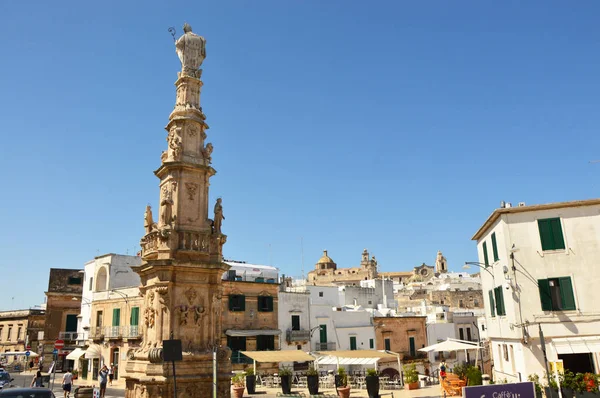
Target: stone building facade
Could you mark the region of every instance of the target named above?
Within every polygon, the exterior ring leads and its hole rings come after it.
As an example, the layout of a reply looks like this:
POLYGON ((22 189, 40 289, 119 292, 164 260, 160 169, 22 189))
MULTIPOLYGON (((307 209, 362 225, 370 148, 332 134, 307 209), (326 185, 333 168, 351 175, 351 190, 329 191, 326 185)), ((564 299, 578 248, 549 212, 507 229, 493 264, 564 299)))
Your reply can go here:
POLYGON ((359 285, 360 281, 378 278, 377 262, 374 256, 372 258, 366 249, 364 249, 362 255, 359 267, 343 268, 338 268, 337 265, 329 255, 326 249, 323 255, 317 262, 314 269, 308 273, 308 283, 312 285, 322 286, 333 285, 359 285))
POLYGON ((31 347, 31 351, 38 352, 39 346, 38 336, 43 335, 45 319, 45 311, 41 309, 29 309, 25 310, 4 311, 0 312, 0 352, 20 352, 26 349, 28 343, 31 347))
MULTIPOLYGON (((242 370, 253 362, 239 352, 243 351, 280 350, 280 336, 281 332, 278 327, 278 296, 279 284, 272 282, 267 282, 264 278, 256 279, 237 280, 236 267, 234 264, 223 282, 222 311, 222 324, 221 345, 229 347, 232 351, 231 362, 234 370, 242 370)), ((260 372, 269 372, 276 371, 278 364, 274 363, 261 363, 257 365, 260 372)), ((257 266, 253 268, 258 270, 261 266, 257 266)))
MULTIPOLYGON (((377 350, 388 350, 399 354, 403 363, 416 360, 425 360, 427 356, 417 350, 427 345, 427 339, 426 316, 403 316, 399 317, 374 317, 373 322, 375 333, 375 342, 377 350)), ((379 366, 383 373, 392 376, 398 374, 398 366, 396 361, 385 361, 381 360, 379 366)))
POLYGON ((410 307, 424 300, 429 304, 434 305, 445 305, 455 309, 461 309, 465 310, 474 309, 483 309, 484 304, 483 299, 483 294, 481 289, 474 290, 416 290, 409 295, 396 295, 399 308, 405 308, 410 307))
MULTIPOLYGON (((44 337, 42 343, 42 353, 43 363, 49 365, 53 360, 54 342, 66 333, 72 332, 77 333, 78 317, 80 310, 80 303, 83 287, 83 271, 76 269, 59 269, 51 268, 50 272, 48 290, 45 294, 47 298, 44 326, 44 337)), ((56 370, 62 371, 66 364, 65 358, 68 353, 76 348, 76 341, 65 341, 64 349, 59 352, 56 364, 56 370)))

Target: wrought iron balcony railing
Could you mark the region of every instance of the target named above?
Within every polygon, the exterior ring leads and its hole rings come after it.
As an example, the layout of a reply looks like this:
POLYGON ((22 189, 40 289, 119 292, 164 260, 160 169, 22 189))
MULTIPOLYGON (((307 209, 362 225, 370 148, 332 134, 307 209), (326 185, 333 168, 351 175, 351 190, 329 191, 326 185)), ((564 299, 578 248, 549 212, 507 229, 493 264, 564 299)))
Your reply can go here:
POLYGON ((84 333, 61 331, 63 332, 59 332, 59 339, 63 340, 66 342, 76 341, 81 340, 84 338, 84 333))
POLYGON ((334 342, 329 342, 327 343, 315 343, 315 351, 331 351, 336 350, 336 343, 334 342))
POLYGON ((302 341, 306 341, 310 340, 310 331, 308 330, 294 330, 288 329, 286 333, 286 339, 288 343, 302 341))

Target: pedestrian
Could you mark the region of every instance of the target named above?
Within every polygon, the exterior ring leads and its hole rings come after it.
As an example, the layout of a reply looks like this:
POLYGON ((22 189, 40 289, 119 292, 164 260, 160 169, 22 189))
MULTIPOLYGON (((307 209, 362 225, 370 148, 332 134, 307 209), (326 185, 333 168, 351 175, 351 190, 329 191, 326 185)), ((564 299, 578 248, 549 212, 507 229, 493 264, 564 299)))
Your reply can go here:
POLYGON ((62 386, 64 394, 64 398, 68 398, 70 395, 72 384, 73 379, 73 375, 69 369, 63 376, 62 382, 62 386))
POLYGON ((111 363, 110 367, 108 371, 109 381, 109 385, 112 386, 112 384, 114 376, 114 364, 111 363))
POLYGON ((43 387, 42 380, 42 375, 41 370, 38 370, 36 374, 33 378, 30 386, 33 387, 43 387))
POLYGON ((106 393, 107 379, 109 370, 108 369, 106 365, 103 365, 103 366, 99 373, 100 389, 100 398, 104 398, 106 393))
POLYGON ((442 380, 443 380, 446 378, 446 374, 447 366, 444 359, 441 363, 440 366, 440 370, 439 375, 442 380))
POLYGON ((29 363, 30 372, 33 368, 34 366, 34 363, 32 359, 29 363))

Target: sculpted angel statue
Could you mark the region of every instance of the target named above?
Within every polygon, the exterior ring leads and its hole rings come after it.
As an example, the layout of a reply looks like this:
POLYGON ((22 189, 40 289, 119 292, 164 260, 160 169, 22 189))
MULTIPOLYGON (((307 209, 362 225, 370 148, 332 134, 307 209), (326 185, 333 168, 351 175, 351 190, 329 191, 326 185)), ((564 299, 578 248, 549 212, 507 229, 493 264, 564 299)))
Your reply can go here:
POLYGON ((175 43, 177 53, 182 65, 182 70, 184 74, 188 74, 197 77, 198 70, 206 56, 206 52, 205 48, 206 40, 201 36, 194 34, 190 25, 185 23, 183 27, 184 34, 175 43))

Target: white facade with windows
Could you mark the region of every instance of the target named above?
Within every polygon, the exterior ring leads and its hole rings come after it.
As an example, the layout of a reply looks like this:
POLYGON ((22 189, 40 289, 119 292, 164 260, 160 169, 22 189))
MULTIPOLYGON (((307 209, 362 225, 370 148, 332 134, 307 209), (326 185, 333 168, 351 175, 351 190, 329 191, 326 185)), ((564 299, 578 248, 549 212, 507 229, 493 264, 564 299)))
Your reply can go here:
POLYGON ((278 322, 279 328, 282 332, 280 335, 280 350, 295 350, 300 349, 304 351, 311 351, 310 344, 310 308, 309 303, 310 299, 309 292, 305 291, 297 291, 293 289, 286 290, 284 286, 278 294, 278 322))
POLYGON ((486 335, 490 340, 490 350, 493 358, 495 379, 513 381, 526 380, 528 375, 535 373, 544 376, 545 366, 540 343, 540 326, 545 338, 548 361, 562 359, 566 368, 576 372, 598 372, 600 361, 600 309, 597 291, 600 285, 600 268, 597 263, 600 256, 600 199, 529 206, 506 207, 495 210, 473 237, 477 242, 479 261, 483 267, 481 275, 484 294, 486 335))

